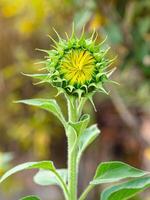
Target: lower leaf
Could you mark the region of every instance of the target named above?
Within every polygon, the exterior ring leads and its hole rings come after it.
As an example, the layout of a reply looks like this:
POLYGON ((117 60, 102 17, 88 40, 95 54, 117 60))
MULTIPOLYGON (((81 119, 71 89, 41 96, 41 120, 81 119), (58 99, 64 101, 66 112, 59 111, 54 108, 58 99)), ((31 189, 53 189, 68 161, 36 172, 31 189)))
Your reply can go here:
POLYGON ((140 178, 130 181, 117 185, 107 188, 102 192, 100 200, 126 200, 134 196, 140 192, 141 192, 145 189, 149 188, 150 186, 150 177, 142 177, 144 178, 140 178))
MULTIPOLYGON (((60 183, 57 178, 57 177, 53 172, 46 170, 40 170, 34 177, 34 181, 35 183, 43 186, 52 185, 60 185, 60 183)), ((60 175, 64 182, 65 183, 67 183, 67 169, 60 169, 56 170, 59 175, 60 175)))
POLYGON ((109 162, 102 162, 98 167, 96 171, 96 173, 94 177, 93 181, 89 182, 94 185, 105 183, 114 182, 122 180, 128 178, 136 178, 141 177, 150 173, 133 167, 125 163, 118 161, 111 161, 109 162))
POLYGON ((4 181, 6 179, 11 175, 12 175, 17 172, 27 169, 40 169, 50 171, 54 173, 59 181, 60 185, 63 190, 65 197, 69 197, 67 196, 69 195, 67 187, 64 181, 63 180, 63 179, 57 171, 52 161, 42 161, 40 162, 30 162, 21 164, 13 168, 5 173, 0 179, 0 183, 4 181))
POLYGON ((0 179, 0 183, 2 182, 10 176, 20 171, 27 169, 42 169, 46 170, 55 171, 55 168, 52 161, 43 161, 39 162, 29 162, 21 164, 11 169, 4 174, 0 179))
POLYGON ((24 197, 18 200, 39 200, 41 199, 35 196, 26 196, 28 197, 24 197))

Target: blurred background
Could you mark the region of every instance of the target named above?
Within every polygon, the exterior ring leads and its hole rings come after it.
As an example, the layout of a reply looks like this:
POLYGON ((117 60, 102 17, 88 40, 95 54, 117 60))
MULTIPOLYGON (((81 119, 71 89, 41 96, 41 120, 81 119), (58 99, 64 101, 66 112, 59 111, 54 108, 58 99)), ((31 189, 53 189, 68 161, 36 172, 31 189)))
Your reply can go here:
MULTIPOLYGON (((92 123, 97 122, 101 131, 101 135, 89 149, 85 153, 81 162, 80 169, 80 176, 79 192, 83 191, 93 174, 98 163, 102 161, 115 160, 120 160, 128 163, 136 167, 150 171, 150 83, 150 0, 144 0, 50 0, 0 0, 0 175, 2 175, 6 170, 15 165, 23 162, 47 159, 54 160, 55 164, 58 168, 66 167, 66 139, 62 125, 57 121, 55 117, 45 111, 35 108, 13 103, 14 100, 21 99, 41 97, 46 98, 53 98, 56 94, 56 90, 49 85, 34 85, 34 81, 27 77, 24 77, 20 72, 29 73, 38 72, 40 66, 34 64, 41 60, 45 55, 34 48, 50 49, 52 42, 47 36, 49 34, 57 40, 57 38, 52 28, 54 27, 62 37, 71 32, 72 22, 74 21, 77 33, 79 34, 85 24, 86 35, 90 35, 95 28, 99 34, 98 41, 102 40, 107 36, 107 44, 111 46, 110 56, 118 55, 114 65, 117 69, 112 77, 112 79, 120 83, 120 85, 106 85, 107 89, 110 90, 110 96, 99 94, 95 96, 94 100, 98 112, 94 112, 93 108, 89 102, 86 106, 86 112, 90 113, 92 117, 92 123)), ((25 171, 9 178, 5 183, 0 186, 0 200, 16 200, 26 195, 36 194, 43 200, 63 200, 61 192, 58 187, 43 187, 35 185, 32 180, 35 171, 25 171)), ((99 200, 99 195, 103 187, 97 187, 90 195, 88 200, 94 199, 99 200)), ((133 200, 150 200, 150 192, 147 190, 133 200)), ((66 112, 66 103, 63 96, 59 96, 57 99, 64 110, 66 112)))

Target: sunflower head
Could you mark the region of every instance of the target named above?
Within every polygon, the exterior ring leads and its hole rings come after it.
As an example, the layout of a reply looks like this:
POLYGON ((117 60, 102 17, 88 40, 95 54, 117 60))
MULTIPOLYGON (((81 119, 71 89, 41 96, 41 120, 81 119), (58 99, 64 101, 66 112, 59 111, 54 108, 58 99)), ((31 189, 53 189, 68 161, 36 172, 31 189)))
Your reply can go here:
POLYGON ((92 94, 98 91, 106 92, 103 86, 104 82, 109 81, 110 69, 108 72, 108 68, 113 60, 108 59, 107 54, 108 49, 102 49, 102 43, 96 45, 96 38, 94 38, 95 33, 94 32, 90 38, 85 38, 84 31, 79 38, 75 35, 74 30, 70 38, 67 34, 67 39, 62 39, 58 34, 59 41, 57 42, 52 38, 50 38, 54 41, 55 45, 52 50, 44 50, 48 55, 44 61, 46 67, 44 68, 47 70, 46 81, 50 82, 53 86, 58 88, 59 91, 63 91, 69 95, 81 97, 85 96, 89 96, 89 94, 92 94))
POLYGON ((61 61, 60 64, 60 71, 62 75, 72 86, 77 85, 82 85, 86 83, 90 80, 92 79, 92 75, 94 70, 95 60, 93 56, 89 51, 82 49, 71 49, 64 57, 61 61))

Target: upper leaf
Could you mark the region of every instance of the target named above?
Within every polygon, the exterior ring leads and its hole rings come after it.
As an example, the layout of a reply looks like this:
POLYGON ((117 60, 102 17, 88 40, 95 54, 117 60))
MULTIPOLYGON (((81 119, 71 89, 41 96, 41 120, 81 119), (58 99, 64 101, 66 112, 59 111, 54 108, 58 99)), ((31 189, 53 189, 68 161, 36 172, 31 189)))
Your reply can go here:
POLYGON ((122 162, 116 161, 113 161, 109 162, 105 162, 100 164, 97 169, 94 178, 94 180, 90 183, 95 185, 98 184, 112 182, 118 181, 122 179, 134 177, 140 177, 145 175, 149 173, 144 171, 143 171, 133 167, 129 165, 122 162))
POLYGON ((18 200, 39 200, 41 199, 35 196, 27 196, 25 197, 24 197, 18 200))
MULTIPOLYGON (((57 178, 56 174, 53 173, 53 172, 46 170, 39 170, 39 171, 34 177, 34 182, 38 184, 43 186, 50 185, 60 185, 60 183, 57 178)), ((67 169, 60 169, 56 170, 57 172, 63 180, 65 184, 66 182, 67 184, 67 169)))
POLYGON ((126 200, 134 196, 138 193, 143 191, 145 189, 150 187, 150 177, 142 177, 144 178, 140 178, 133 180, 114 186, 107 188, 102 192, 100 200, 126 200))
POLYGON ((86 129, 80 137, 79 136, 78 146, 79 150, 78 157, 79 159, 80 157, 83 152, 96 138, 100 133, 100 131, 97 126, 96 124, 94 125, 93 125, 86 129))
POLYGON ((25 100, 20 100, 15 102, 19 103, 23 103, 25 104, 39 107, 53 113, 54 115, 58 117, 58 118, 62 123, 65 126, 66 121, 65 120, 62 113, 60 108, 56 101, 57 100, 51 99, 29 99, 25 100))
POLYGON ((11 169, 4 174, 0 179, 0 183, 4 181, 6 179, 11 175, 12 175, 17 172, 27 169, 42 169, 46 170, 55 171, 55 166, 54 168, 53 162, 49 161, 43 161, 39 162, 29 162, 21 164, 11 169))

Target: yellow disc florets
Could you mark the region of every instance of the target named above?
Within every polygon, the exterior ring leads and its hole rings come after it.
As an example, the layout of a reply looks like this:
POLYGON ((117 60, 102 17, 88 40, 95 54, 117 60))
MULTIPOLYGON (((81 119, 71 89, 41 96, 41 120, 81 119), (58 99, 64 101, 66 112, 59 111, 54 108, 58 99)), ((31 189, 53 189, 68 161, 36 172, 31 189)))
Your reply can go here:
POLYGON ((82 85, 87 82, 91 80, 94 71, 95 65, 95 59, 91 53, 89 51, 85 50, 75 49, 77 50, 70 50, 62 59, 60 63, 60 71, 64 76, 65 79, 68 80, 71 85, 78 84, 82 85))
POLYGON ((109 80, 110 71, 105 70, 110 66, 111 62, 112 64, 113 59, 111 60, 106 56, 108 49, 103 49, 102 46, 103 42, 99 44, 95 44, 94 34, 92 34, 91 38, 86 39, 83 32, 80 38, 76 37, 73 30, 72 36, 69 38, 67 34, 67 40, 63 39, 58 34, 59 41, 57 42, 52 38, 50 38, 54 41, 55 45, 54 50, 41 50, 48 54, 44 62, 46 67, 44 68, 49 72, 45 74, 35 75, 33 76, 40 79, 44 82, 48 82, 58 89, 60 91, 62 91, 70 95, 81 97, 84 96, 91 96, 88 94, 92 94, 97 91, 101 91, 105 92, 103 87, 103 83, 109 80))

